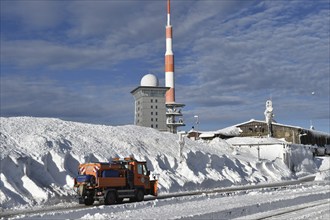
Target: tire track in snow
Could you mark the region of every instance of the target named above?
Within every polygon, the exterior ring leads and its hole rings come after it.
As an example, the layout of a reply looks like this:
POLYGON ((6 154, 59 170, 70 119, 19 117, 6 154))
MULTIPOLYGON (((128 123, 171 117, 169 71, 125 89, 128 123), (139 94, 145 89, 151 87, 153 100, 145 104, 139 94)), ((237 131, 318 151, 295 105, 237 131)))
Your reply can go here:
POLYGON ((326 212, 330 211, 329 205, 330 199, 325 199, 327 200, 318 200, 315 202, 307 203, 287 208, 279 209, 278 209, 274 211, 267 212, 263 214, 259 214, 258 216, 262 216, 263 217, 249 216, 247 217, 255 220, 272 219, 275 217, 276 218, 283 219, 287 219, 294 216, 291 215, 294 213, 297 215, 296 213, 302 211, 302 210, 306 211, 309 209, 313 209, 317 207, 324 207, 326 212))
MULTIPOLYGON (((302 185, 294 185, 296 184, 300 184, 307 181, 311 181, 314 179, 309 177, 310 178, 303 178, 299 180, 293 181, 289 181, 266 184, 255 185, 241 186, 209 190, 195 191, 175 193, 160 195, 157 198, 153 197, 146 197, 145 200, 147 203, 148 201, 161 200, 182 197, 213 194, 218 193, 223 196, 228 196, 240 193, 246 193, 250 190, 258 189, 262 190, 263 189, 272 190, 270 189, 276 190, 280 190, 282 186, 285 190, 288 186, 297 187, 302 187, 302 185)), ((44 213, 48 213, 56 211, 73 211, 78 210, 97 209, 97 207, 102 207, 102 205, 98 205, 91 207, 87 207, 83 205, 75 205, 70 207, 66 206, 47 207, 30 210, 23 210, 9 211, 0 213, 0 218, 6 218, 13 217, 21 215, 30 215, 44 213)), ((138 207, 145 205, 142 203, 134 203, 133 207, 138 207)), ((124 207, 132 205, 132 203, 125 203, 122 205, 116 205, 124 207)), ((309 182, 304 184, 310 184, 309 182)))
POLYGON ((266 219, 278 216, 298 210, 305 208, 313 207, 314 206, 309 204, 305 205, 306 202, 316 203, 315 207, 316 206, 321 204, 320 200, 324 201, 326 199, 330 197, 330 192, 326 193, 321 192, 310 195, 304 195, 292 198, 287 198, 279 199, 269 202, 270 201, 263 202, 265 201, 256 201, 256 203, 244 206, 227 209, 216 212, 214 212, 203 214, 193 215, 186 218, 193 219, 261 219, 266 219), (262 218, 257 218, 253 215, 257 215, 263 211, 266 210, 272 210, 267 212, 272 214, 266 214, 262 218), (287 208, 288 206, 293 209, 289 211, 283 211, 283 208, 287 208), (277 209, 282 209, 282 210, 277 213, 277 209), (297 208, 300 204, 303 208, 297 208))

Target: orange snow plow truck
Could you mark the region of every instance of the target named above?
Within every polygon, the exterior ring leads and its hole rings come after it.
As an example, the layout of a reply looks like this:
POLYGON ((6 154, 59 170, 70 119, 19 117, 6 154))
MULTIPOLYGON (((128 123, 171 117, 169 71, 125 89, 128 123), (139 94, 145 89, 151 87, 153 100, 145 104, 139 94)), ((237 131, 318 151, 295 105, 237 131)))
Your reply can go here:
POLYGON ((145 195, 152 195, 157 196, 157 188, 158 180, 150 180, 150 172, 147 168, 146 162, 140 162, 131 157, 122 159, 116 158, 109 163, 85 163, 79 165, 79 175, 74 180, 74 188, 78 195, 79 204, 92 205, 96 201, 104 202, 105 204, 109 205, 122 202, 124 198, 128 198, 132 201, 143 201, 145 195))

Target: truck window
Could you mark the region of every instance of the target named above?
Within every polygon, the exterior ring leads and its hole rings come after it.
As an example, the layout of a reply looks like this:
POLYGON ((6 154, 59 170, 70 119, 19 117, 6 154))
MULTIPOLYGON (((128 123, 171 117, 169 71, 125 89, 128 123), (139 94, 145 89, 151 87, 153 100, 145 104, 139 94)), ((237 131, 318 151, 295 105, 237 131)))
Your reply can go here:
POLYGON ((138 164, 138 174, 143 175, 145 175, 146 177, 147 173, 147 169, 146 164, 138 164))
POLYGON ((137 166, 138 170, 138 174, 143 174, 143 168, 142 164, 138 164, 138 168, 137 166))
POLYGON ((143 175, 145 175, 146 177, 147 173, 147 169, 146 164, 143 164, 143 175))

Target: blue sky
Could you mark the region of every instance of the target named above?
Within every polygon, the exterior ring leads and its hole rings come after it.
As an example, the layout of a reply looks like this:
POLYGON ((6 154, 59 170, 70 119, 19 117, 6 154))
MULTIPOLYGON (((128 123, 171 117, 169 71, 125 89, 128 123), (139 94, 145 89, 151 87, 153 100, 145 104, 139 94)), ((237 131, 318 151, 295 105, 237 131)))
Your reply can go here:
MULTIPOLYGON (((317 130, 330 132, 329 124, 330 46, 330 0, 269 1, 185 0, 171 0, 171 20, 173 27, 173 47, 175 56, 176 100, 187 105, 183 110, 186 126, 183 130, 189 130, 194 124, 194 114, 199 116, 201 130, 215 130, 253 119, 264 120, 265 101, 271 97, 273 101, 275 120, 280 123, 309 128, 311 121, 317 130)), ((134 119, 134 99, 129 92, 139 85, 141 78, 148 73, 154 73, 160 80, 160 84, 164 85, 164 66, 166 11, 166 0, 53 1, 31 0, 24 1, 8 0, 1 0, 1 116, 21 116, 54 117, 75 121, 113 125, 132 124, 134 119)))

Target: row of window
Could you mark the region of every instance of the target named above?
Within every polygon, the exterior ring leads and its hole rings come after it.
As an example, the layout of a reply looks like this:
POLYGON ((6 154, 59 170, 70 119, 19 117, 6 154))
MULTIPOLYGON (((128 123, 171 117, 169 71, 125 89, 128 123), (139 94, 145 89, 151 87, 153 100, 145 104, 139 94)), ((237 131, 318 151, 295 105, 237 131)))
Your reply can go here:
MULTIPOLYGON (((158 103, 158 100, 157 99, 153 100, 155 99, 151 99, 150 102, 153 103, 153 102, 158 103)), ((137 101, 137 105, 140 105, 140 101, 137 101)))
MULTIPOLYGON (((137 107, 137 110, 140 111, 140 107, 137 107)), ((158 109, 158 106, 155 106, 155 109, 158 109)), ((153 109, 153 106, 151 106, 151 109, 153 109)))
MULTIPOLYGON (((137 113, 137 117, 140 117, 140 113, 137 113)), ((158 116, 158 112, 155 112, 155 115, 158 116)), ((154 115, 154 112, 151 112, 151 115, 154 115)), ((139 109, 138 108, 138 110, 139 110, 139 109)))

